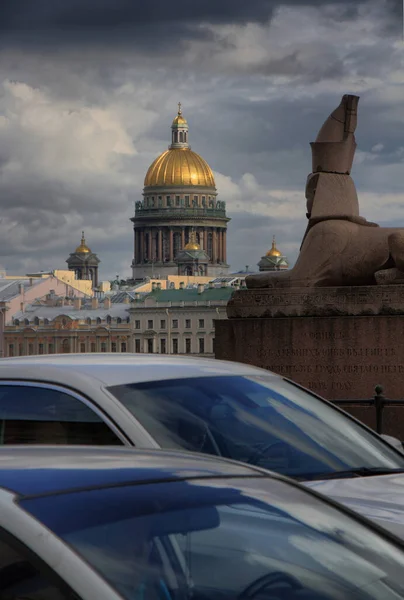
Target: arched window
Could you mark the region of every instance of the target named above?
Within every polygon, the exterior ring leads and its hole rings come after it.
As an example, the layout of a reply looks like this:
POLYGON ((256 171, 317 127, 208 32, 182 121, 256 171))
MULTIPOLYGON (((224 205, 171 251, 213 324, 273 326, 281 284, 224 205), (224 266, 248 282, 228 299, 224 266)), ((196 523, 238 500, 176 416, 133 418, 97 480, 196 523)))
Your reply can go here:
POLYGON ((49 319, 45 318, 44 320, 44 324, 47 325, 49 325, 49 319))
POLYGON ((14 325, 17 326, 21 325, 20 324, 20 321, 17 319, 14 320, 14 325))
POLYGON ((130 323, 130 317, 129 315, 126 319, 126 323, 130 323))
POLYGON ((117 319, 117 324, 121 324, 122 322, 122 320, 119 316, 117 319))
POLYGON ((184 135, 183 132, 180 132, 179 135, 180 143, 184 142, 183 135, 184 135))
POLYGON ((107 324, 111 324, 112 318, 111 320, 111 316, 108 315, 106 318, 106 320, 107 324))
POLYGON ((96 324, 101 324, 101 319, 99 316, 96 321, 98 323, 96 324))
POLYGON ((187 142, 187 132, 184 132, 184 142, 187 142))
POLYGON ((38 326, 40 322, 38 317, 35 317, 34 319, 34 323, 37 327, 38 326))
POLYGON ((91 325, 92 320, 91 319, 89 316, 86 320, 86 323, 89 325, 91 325))
POLYGON ((25 318, 27 319, 24 319, 24 323, 25 325, 29 325, 29 319, 25 318))
POLYGON ((70 353, 70 346, 69 339, 64 339, 62 342, 62 353, 70 353))

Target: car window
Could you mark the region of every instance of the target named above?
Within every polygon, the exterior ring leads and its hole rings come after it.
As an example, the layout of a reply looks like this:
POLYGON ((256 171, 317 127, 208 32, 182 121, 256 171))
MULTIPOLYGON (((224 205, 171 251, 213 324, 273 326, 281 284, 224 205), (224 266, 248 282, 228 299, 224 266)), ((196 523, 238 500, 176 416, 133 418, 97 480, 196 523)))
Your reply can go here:
POLYGON ((77 398, 56 388, 50 388, 37 385, 8 385, 0 385, 0 445, 17 444, 64 444, 95 445, 118 445, 123 444, 117 436, 98 414, 77 398))
POLYGON ((72 592, 63 584, 58 585, 56 582, 59 578, 54 574, 49 575, 49 569, 44 566, 39 559, 34 559, 35 563, 22 552, 21 552, 7 542, 0 539, 0 600, 78 600, 78 596, 72 592))
POLYGON ((294 477, 309 478, 320 474, 324 475, 361 467, 399 469, 404 467, 404 458, 379 438, 325 402, 279 378, 262 375, 256 377, 234 376, 223 376, 191 378, 110 387, 109 391, 133 414, 163 448, 177 448, 219 455, 260 466, 294 477))
POLYGON ((21 500, 22 507, 56 533, 102 575, 124 598, 154 600, 218 599, 263 600, 393 600, 404 597, 404 553, 401 544, 396 545, 344 512, 286 482, 263 477, 197 479, 113 487, 21 500), (177 539, 188 569, 181 567, 172 539, 177 539))

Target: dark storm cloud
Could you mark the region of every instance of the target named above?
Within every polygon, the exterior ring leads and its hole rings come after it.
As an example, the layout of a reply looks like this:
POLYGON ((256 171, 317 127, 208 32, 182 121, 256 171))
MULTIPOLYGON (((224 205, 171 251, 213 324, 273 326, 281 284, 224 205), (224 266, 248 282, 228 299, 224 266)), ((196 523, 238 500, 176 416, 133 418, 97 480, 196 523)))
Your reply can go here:
MULTIPOLYGON (((2 0, 1 5, 0 31, 2 44, 27 42, 45 46, 50 43, 87 43, 100 42, 104 45, 123 43, 135 46, 145 46, 150 49, 163 46, 173 49, 186 39, 205 38, 211 34, 206 30, 197 30, 200 23, 220 24, 253 22, 262 23, 270 20, 277 8, 284 5, 299 7, 309 6, 314 7, 336 6, 338 9, 331 18, 339 20, 348 20, 356 17, 360 6, 371 0, 362 0, 356 4, 349 0, 195 0, 176 0, 175 4, 162 0, 136 1, 128 0, 2 0)), ((388 0, 390 3, 386 9, 397 16, 399 12, 398 4, 400 0, 388 0)))

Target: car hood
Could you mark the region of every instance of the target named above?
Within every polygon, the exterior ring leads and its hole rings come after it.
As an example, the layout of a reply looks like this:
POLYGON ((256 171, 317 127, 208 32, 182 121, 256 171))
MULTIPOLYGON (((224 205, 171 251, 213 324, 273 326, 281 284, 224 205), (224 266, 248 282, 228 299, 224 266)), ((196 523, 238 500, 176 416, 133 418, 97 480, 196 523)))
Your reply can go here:
POLYGON ((361 477, 305 482, 304 485, 346 506, 365 517, 369 518, 398 536, 404 539, 404 473, 366 477, 361 477))

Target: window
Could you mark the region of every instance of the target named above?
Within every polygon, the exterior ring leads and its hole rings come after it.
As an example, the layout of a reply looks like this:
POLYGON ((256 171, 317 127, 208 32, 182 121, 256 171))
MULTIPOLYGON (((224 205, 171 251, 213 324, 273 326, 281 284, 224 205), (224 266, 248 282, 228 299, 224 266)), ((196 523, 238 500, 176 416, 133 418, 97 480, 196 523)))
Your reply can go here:
POLYGON ((86 351, 86 346, 85 342, 81 342, 80 345, 80 353, 85 353, 86 351))
POLYGON ((200 338, 198 339, 199 349, 199 354, 203 354, 205 351, 205 342, 204 338, 200 338))
POLYGON ((91 342, 91 352, 95 353, 96 351, 96 342, 91 342))
POLYGON ((196 204, 198 200, 198 196, 196 195, 194 195, 194 201, 196 204))
POLYGON ((215 352, 215 338, 212 338, 212 351, 214 355, 215 352))
POLYGON ((47 325, 49 325, 49 319, 45 318, 44 320, 44 324, 47 325))
MULTIPOLYGON (((18 347, 19 350, 18 351, 19 356, 23 356, 24 352, 24 348, 22 343, 20 343, 18 347)), ((48 347, 52 346, 51 345, 50 343, 48 347)), ((50 351, 49 352, 50 354, 50 351)))
POLYGON ((160 341, 160 353, 162 354, 166 354, 166 339, 164 338, 163 337, 160 341))
POLYGON ((173 319, 172 323, 172 327, 174 328, 178 328, 178 319, 173 319))
POLYGON ((107 352, 107 344, 104 340, 102 343, 101 341, 100 349, 101 347, 101 352, 103 353, 107 352))
POLYGON ((188 354, 192 353, 191 352, 191 340, 190 338, 186 338, 185 341, 185 352, 188 354))
POLYGON ((98 324, 101 324, 101 319, 99 316, 96 320, 97 325, 98 324))
POLYGON ((86 319, 86 323, 89 325, 91 325, 92 321, 90 317, 86 319))
POLYGON ((112 319, 110 315, 108 315, 106 319, 107 324, 111 324, 112 319))
MULTIPOLYGON (((252 475, 235 479, 223 477, 217 481, 151 481, 146 485, 104 486, 81 493, 76 491, 20 500, 21 507, 58 536, 111 585, 117 595, 126 600, 137 598, 235 598, 299 600, 333 600, 337 599, 362 600, 388 600, 404 598, 403 576, 404 560, 399 545, 349 514, 283 479, 269 479, 252 475), (165 594, 157 592, 168 589, 167 583, 173 587, 165 594)), ((39 595, 25 592, 24 597, 31 599, 53 598, 53 594, 39 595)), ((3 598, 12 599, 21 598, 22 594, 5 594, 3 598)))
POLYGON ((38 348, 38 354, 42 355, 43 353, 44 355, 44 345, 43 343, 39 343, 38 348))
POLYGON ((185 205, 186 207, 190 207, 190 196, 185 196, 185 205))
POLYGON ((117 346, 116 342, 111 342, 111 352, 117 352, 117 346))
POLYGON ((34 323, 37 327, 40 323, 40 321, 38 317, 35 317, 34 319, 34 323))
POLYGON ((118 317, 117 318, 117 324, 121 324, 122 322, 122 318, 118 317))
POLYGON ((161 320, 160 323, 160 329, 166 329, 166 320, 164 319, 165 320, 161 320))
POLYGON ((0 571, 5 574, 4 579, 4 585, 2 582, 2 598, 23 598, 36 599, 52 598, 52 600, 65 600, 72 599, 73 595, 65 589, 65 585, 61 580, 59 588, 59 577, 50 571, 48 566, 43 565, 35 555, 35 563, 32 559, 32 555, 21 547, 19 543, 13 544, 13 538, 6 538, 7 540, 0 540, 0 571), (48 577, 48 571, 51 577, 48 577))
POLYGON ((178 354, 178 340, 179 339, 175 338, 173 339, 172 340, 172 349, 173 354, 178 354))
POLYGON ((125 342, 121 342, 121 352, 127 352, 127 343, 125 342))
POLYGON ((28 353, 29 355, 33 355, 34 353, 34 347, 33 343, 29 343, 28 348, 28 353))
POLYGON ((1 411, 0 420, 1 428, 0 445, 17 444, 64 444, 68 445, 77 444, 90 445, 121 444, 117 437, 102 419, 86 404, 77 398, 61 390, 49 388, 45 386, 23 385, 0 385, 0 397, 1 411))
POLYGON ((141 351, 141 340, 139 339, 135 339, 135 351, 136 353, 140 353, 141 351))
POLYGON ((191 319, 186 319, 185 324, 185 328, 190 329, 191 327, 191 319))
POLYGON ((135 320, 135 329, 140 329, 140 320, 135 320))
POLYGON ((198 326, 199 328, 203 328, 205 327, 205 323, 204 319, 199 319, 198 322, 198 326))
POLYGON ((149 331, 151 329, 153 329, 153 320, 148 320, 148 327, 149 331))
POLYGON ((48 352, 49 354, 53 354, 54 352, 54 345, 53 343, 49 343, 48 346, 48 352))
POLYGON ((8 355, 9 357, 13 357, 14 355, 14 346, 13 344, 9 344, 8 351, 8 355))
POLYGON ((153 339, 148 339, 147 342, 147 351, 148 353, 152 353, 154 352, 154 348, 153 339))
POLYGON ((180 206, 180 196, 176 196, 176 205, 177 207, 180 206))

